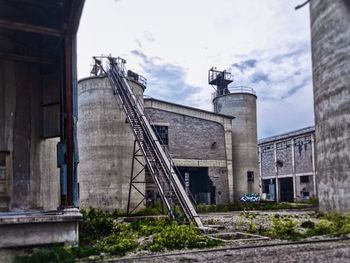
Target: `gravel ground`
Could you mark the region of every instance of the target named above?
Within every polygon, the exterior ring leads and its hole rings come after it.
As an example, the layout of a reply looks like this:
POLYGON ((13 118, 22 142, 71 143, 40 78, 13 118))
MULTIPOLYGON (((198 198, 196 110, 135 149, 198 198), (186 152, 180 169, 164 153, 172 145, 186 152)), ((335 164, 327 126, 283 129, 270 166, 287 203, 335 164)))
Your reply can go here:
POLYGON ((149 258, 130 259, 111 261, 109 262, 150 262, 154 263, 171 262, 219 262, 217 263, 226 262, 251 262, 272 263, 283 262, 287 263, 292 262, 320 262, 324 263, 329 262, 335 263, 340 262, 350 262, 350 240, 345 240, 347 241, 327 242, 308 244, 304 244, 286 245, 270 247, 251 248, 231 249, 216 251, 204 251, 193 253, 174 255, 167 255, 165 254, 149 258))
MULTIPOLYGON (((123 258, 105 260, 105 262, 150 262, 154 263, 169 262, 255 262, 263 263, 286 262, 320 262, 324 263, 329 262, 350 262, 350 239, 339 241, 328 241, 329 237, 323 236, 309 238, 309 240, 323 241, 319 243, 297 244, 290 244, 282 245, 289 242, 285 240, 261 239, 245 239, 237 240, 222 244, 221 247, 215 248, 211 250, 204 250, 174 251, 167 253, 154 253, 143 251, 132 253, 123 258), (261 246, 263 247, 247 248, 250 246, 261 246)), ((200 214, 201 219, 205 225, 214 225, 219 226, 216 231, 223 233, 241 231, 246 230, 249 223, 253 222, 260 226, 267 227, 271 227, 271 218, 277 214, 281 217, 291 218, 300 222, 308 220, 317 221, 314 211, 297 210, 280 210, 278 211, 251 211, 241 212, 237 211, 224 213, 216 213, 200 214)))

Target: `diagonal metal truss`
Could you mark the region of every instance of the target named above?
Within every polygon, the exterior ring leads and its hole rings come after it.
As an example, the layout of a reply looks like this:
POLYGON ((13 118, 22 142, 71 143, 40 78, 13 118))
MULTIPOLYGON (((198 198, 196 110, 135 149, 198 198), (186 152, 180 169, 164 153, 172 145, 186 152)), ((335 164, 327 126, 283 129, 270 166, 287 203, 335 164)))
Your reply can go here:
MULTIPOLYGON (((161 197, 163 203, 167 209, 170 218, 175 220, 175 207, 178 206, 189 221, 194 221, 198 227, 203 228, 203 225, 190 198, 187 194, 176 172, 176 168, 172 159, 168 151, 162 146, 150 124, 149 120, 144 112, 142 103, 138 99, 133 92, 127 80, 125 65, 126 61, 121 58, 117 58, 109 56, 102 56, 100 57, 94 57, 95 63, 93 69, 94 73, 100 72, 106 74, 111 84, 115 96, 126 114, 127 120, 131 127, 135 137, 133 164, 134 168, 134 161, 139 162, 139 154, 143 156, 144 160, 161 197), (137 143, 138 149, 135 148, 137 143)), ((131 196, 131 188, 137 189, 136 184, 141 183, 136 180, 140 173, 132 174, 130 179, 129 200, 131 196)), ((143 198, 142 203, 148 196, 139 191, 143 198)), ((130 203, 129 201, 128 212, 130 212, 130 203)))

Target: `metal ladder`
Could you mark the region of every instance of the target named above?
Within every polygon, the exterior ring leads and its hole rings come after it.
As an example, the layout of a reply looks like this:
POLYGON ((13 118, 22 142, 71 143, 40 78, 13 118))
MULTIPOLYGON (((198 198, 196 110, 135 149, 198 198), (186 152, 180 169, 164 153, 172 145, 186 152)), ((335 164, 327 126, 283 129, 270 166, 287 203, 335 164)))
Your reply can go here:
POLYGON ((200 219, 175 170, 175 165, 168 151, 163 148, 150 124, 149 120, 144 113, 143 106, 133 92, 127 80, 125 69, 125 59, 108 56, 102 56, 95 59, 95 64, 93 69, 95 73, 100 72, 106 74, 111 84, 115 96, 119 101, 126 115, 127 120, 131 127, 135 137, 154 182, 158 190, 162 200, 168 210, 168 214, 171 219, 175 219, 175 213, 174 209, 177 204, 189 221, 194 221, 199 228, 204 228, 200 219), (102 60, 108 59, 104 70, 102 60))

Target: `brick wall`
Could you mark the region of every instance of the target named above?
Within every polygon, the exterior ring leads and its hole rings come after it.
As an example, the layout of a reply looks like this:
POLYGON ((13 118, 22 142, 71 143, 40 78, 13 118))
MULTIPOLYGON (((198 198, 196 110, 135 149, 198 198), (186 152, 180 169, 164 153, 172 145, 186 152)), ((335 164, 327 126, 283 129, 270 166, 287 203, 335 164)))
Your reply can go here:
MULTIPOLYGON (((295 170, 296 173, 312 173, 312 154, 311 135, 307 135, 294 139, 294 148, 295 170)), ((278 164, 278 175, 289 175, 293 174, 292 159, 292 138, 287 139, 276 143, 276 152, 278 164)), ((275 176, 275 167, 274 150, 274 146, 273 142, 267 144, 261 145, 261 172, 263 177, 271 176, 275 176)))
POLYGON ((295 154, 295 163, 296 173, 311 173, 312 171, 312 151, 311 140, 311 136, 305 136, 307 137, 300 138, 295 140, 295 146, 294 150, 295 154))
POLYGON ((205 160, 209 159, 216 160, 224 160, 226 157, 225 150, 224 127, 218 123, 202 119, 165 111, 156 109, 146 108, 145 110, 151 119, 151 123, 157 124, 158 123, 168 125, 169 150, 173 158, 190 159, 200 159, 205 160))
POLYGON ((274 146, 273 144, 269 144, 261 147, 261 170, 262 177, 274 176, 275 174, 275 165, 274 150, 274 146))
POLYGON ((277 170, 279 175, 284 175, 291 174, 293 173, 292 160, 292 144, 291 140, 286 141, 280 142, 276 144, 277 150, 277 163, 278 161, 277 170))

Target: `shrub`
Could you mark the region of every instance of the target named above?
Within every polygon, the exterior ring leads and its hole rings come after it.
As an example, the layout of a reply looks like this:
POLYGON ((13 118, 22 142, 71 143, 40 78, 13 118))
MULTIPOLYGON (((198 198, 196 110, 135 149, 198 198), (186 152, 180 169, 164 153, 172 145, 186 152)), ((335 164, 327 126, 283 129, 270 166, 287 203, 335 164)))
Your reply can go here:
POLYGON ((81 223, 80 221, 79 228, 79 239, 81 245, 89 245, 95 242, 95 241, 111 234, 113 230, 114 222, 113 224, 114 216, 111 214, 93 208, 86 210, 80 210, 83 215, 83 219, 81 223))
POLYGON ((334 213, 326 213, 324 214, 320 214, 319 217, 321 220, 317 223, 313 229, 308 230, 306 234, 309 236, 320 235, 340 236, 344 236, 345 235, 350 234, 350 216, 341 215, 334 213))
POLYGON ((306 221, 305 221, 301 223, 301 227, 306 228, 313 229, 315 227, 315 223, 312 221, 308 220, 306 221))
POLYGON ((284 239, 289 240, 294 240, 292 241, 300 240, 302 237, 301 232, 300 234, 297 230, 297 225, 298 225, 295 221, 288 219, 283 219, 273 218, 273 227, 266 233, 270 236, 274 238, 284 239))

